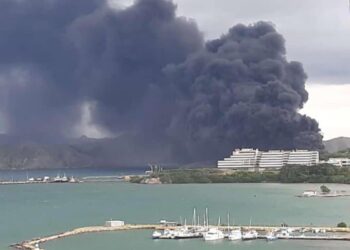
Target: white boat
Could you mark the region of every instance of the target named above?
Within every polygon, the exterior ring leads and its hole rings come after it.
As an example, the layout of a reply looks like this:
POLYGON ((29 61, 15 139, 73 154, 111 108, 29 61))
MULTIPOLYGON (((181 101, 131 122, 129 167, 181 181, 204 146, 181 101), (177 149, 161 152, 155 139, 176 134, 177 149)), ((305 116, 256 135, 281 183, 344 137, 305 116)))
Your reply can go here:
POLYGON ((249 231, 243 233, 242 236, 242 240, 253 240, 258 238, 258 234, 257 231, 253 230, 249 230, 249 231))
POLYGON ((303 192, 301 196, 304 197, 313 197, 317 195, 317 192, 313 190, 307 190, 303 192))
POLYGON ((231 230, 233 231, 229 232, 228 237, 228 239, 232 241, 237 240, 241 240, 242 238, 242 233, 240 227, 239 229, 231 230))
POLYGON ((276 234, 276 237, 280 239, 286 239, 290 238, 290 232, 289 234, 288 230, 284 230, 280 231, 280 232, 276 234))
POLYGON ((201 233, 194 230, 190 230, 186 228, 184 228, 182 229, 176 230, 174 233, 174 238, 177 239, 184 239, 201 238, 202 236, 202 234, 201 233))
POLYGON ((64 175, 61 179, 62 182, 68 182, 69 180, 65 173, 64 174, 64 175))
POLYGON ((76 179, 72 176, 73 177, 69 178, 69 182, 72 183, 76 183, 79 181, 76 179))
POLYGON ((57 175, 53 180, 53 182, 68 182, 69 180, 67 176, 66 175, 65 173, 64 176, 61 177, 58 173, 57 175))
MULTIPOLYGON (((242 235, 242 240, 251 240, 256 239, 258 238, 258 234, 257 231, 253 230, 251 230, 244 232, 242 235)), ((252 224, 252 218, 250 218, 250 228, 252 224)))
MULTIPOLYGON (((173 230, 165 229, 163 232, 159 237, 159 239, 175 239, 175 230, 173 230)), ((158 234, 155 235, 158 236, 158 234)))
MULTIPOLYGON (((220 224, 220 218, 219 216, 218 223, 218 227, 214 228, 210 228, 207 232, 206 231, 203 235, 204 240, 209 241, 220 240, 225 238, 225 234, 219 228, 220 224)), ((209 218, 207 214, 207 228, 209 228, 209 218)))
POLYGON ((274 233, 270 232, 266 235, 266 240, 269 241, 273 241, 278 239, 276 235, 274 233))
POLYGON ((162 233, 158 231, 154 231, 152 234, 152 238, 155 239, 159 239, 162 235, 162 233))
POLYGON ((52 180, 55 182, 61 182, 62 179, 58 173, 57 176, 52 180))
POLYGON ((224 239, 224 233, 220 230, 217 228, 211 228, 205 233, 204 233, 203 237, 205 241, 211 241, 224 239))

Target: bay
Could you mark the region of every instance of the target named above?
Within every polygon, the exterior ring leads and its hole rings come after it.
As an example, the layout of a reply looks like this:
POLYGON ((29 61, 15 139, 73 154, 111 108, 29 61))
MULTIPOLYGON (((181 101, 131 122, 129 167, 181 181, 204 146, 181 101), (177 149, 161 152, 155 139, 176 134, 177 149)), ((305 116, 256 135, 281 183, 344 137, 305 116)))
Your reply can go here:
MULTIPOLYGON (((108 219, 119 219, 124 220, 128 223, 156 223, 161 219, 165 219, 178 221, 185 218, 190 221, 194 206, 201 215, 208 206, 211 223, 216 225, 219 215, 224 223, 228 211, 236 224, 248 224, 251 217, 253 224, 270 224, 279 225, 284 222, 290 225, 329 225, 333 226, 342 220, 350 224, 350 197, 342 197, 329 199, 321 198, 299 198, 295 196, 307 189, 318 189, 320 184, 198 184, 176 185, 142 185, 119 182, 111 183, 51 184, 37 184, 0 186, 0 249, 5 250, 12 243, 39 236, 52 234, 82 226, 101 225, 108 219)), ((151 231, 136 231, 134 232, 119 232, 82 235, 51 242, 45 245, 46 250, 71 249, 77 250, 108 249, 176 249, 180 247, 184 249, 231 249, 233 245, 237 249, 342 249, 349 248, 350 244, 343 242, 293 241, 278 241, 270 243, 263 241, 233 243, 224 241, 211 244, 200 240, 180 241, 154 241, 150 239, 151 231)), ((346 190, 350 192, 350 186, 330 184, 326 186, 334 190, 346 190)))

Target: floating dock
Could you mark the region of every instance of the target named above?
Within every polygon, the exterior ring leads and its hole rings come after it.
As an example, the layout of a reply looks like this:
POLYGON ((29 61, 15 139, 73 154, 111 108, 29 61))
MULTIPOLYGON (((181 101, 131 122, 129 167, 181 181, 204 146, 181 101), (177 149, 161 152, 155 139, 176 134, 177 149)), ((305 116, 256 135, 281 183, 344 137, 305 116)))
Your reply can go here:
MULTIPOLYGON (((50 241, 57 240, 63 238, 70 237, 82 234, 90 233, 109 232, 114 231, 137 230, 154 230, 177 229, 181 226, 168 226, 156 224, 142 224, 138 225, 134 224, 126 224, 126 225, 114 227, 102 226, 95 226, 78 228, 73 230, 49 236, 47 236, 21 242, 10 246, 16 249, 29 250, 45 250, 42 248, 37 248, 36 246, 50 241)), ((297 230, 302 228, 302 229, 311 231, 316 229, 325 231, 328 233, 338 233, 338 235, 310 236, 291 236, 279 239, 292 240, 335 240, 350 241, 350 228, 326 227, 309 227, 302 226, 298 227, 288 227, 289 229, 293 229, 297 230)), ((241 226, 242 230, 255 230, 259 232, 267 232, 277 230, 282 228, 279 226, 241 226)), ((227 229, 227 226, 221 226, 220 228, 224 230, 227 229)), ((212 227, 218 227, 216 226, 209 226, 212 227)))

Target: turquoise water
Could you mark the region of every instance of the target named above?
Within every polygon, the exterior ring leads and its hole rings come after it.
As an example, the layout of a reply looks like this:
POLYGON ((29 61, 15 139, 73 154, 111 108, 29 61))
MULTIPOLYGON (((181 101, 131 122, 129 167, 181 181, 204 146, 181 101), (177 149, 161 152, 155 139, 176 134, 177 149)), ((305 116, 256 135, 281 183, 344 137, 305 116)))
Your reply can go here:
MULTIPOLYGON (((162 219, 179 220, 180 215, 190 221, 194 206, 201 214, 208 206, 212 225, 216 223, 219 215, 224 223, 228 211, 237 224, 248 224, 251 216, 254 224, 274 224, 278 225, 284 222, 290 225, 334 225, 341 221, 350 222, 350 197, 332 198, 334 199, 316 198, 305 199, 294 197, 306 189, 318 189, 319 185, 306 184, 298 185, 266 184, 211 184, 171 185, 142 185, 123 183, 113 183, 53 184, 43 184, 0 186, 0 250, 6 249, 9 244, 38 236, 56 233, 77 227, 104 224, 105 219, 121 219, 129 223, 154 223, 162 219)), ((143 231, 136 232, 121 232, 84 235, 52 242, 46 245, 46 250, 70 249, 74 250, 117 249, 150 249, 155 250, 168 248, 166 250, 179 249, 229 249, 233 247, 241 249, 349 249, 350 243, 336 242, 280 241, 269 243, 262 241, 233 243, 224 241, 213 244, 209 244, 199 240, 181 241, 154 241, 150 239, 151 232, 143 231)), ((330 189, 350 190, 350 186, 329 184, 330 189)))
POLYGON ((224 241, 212 242, 205 242, 199 239, 197 240, 153 240, 148 237, 152 232, 142 231, 136 231, 132 232, 107 233, 91 235, 84 235, 59 241, 53 242, 45 245, 48 250, 72 250, 83 249, 87 250, 108 249, 146 250, 161 250, 165 249, 170 250, 177 250, 181 249, 186 250, 227 250, 231 249, 246 250, 266 250, 293 250, 298 249, 327 250, 331 249, 338 250, 342 250, 349 249, 350 243, 323 241, 281 241, 267 242, 263 240, 244 242, 237 241, 237 242, 224 241))

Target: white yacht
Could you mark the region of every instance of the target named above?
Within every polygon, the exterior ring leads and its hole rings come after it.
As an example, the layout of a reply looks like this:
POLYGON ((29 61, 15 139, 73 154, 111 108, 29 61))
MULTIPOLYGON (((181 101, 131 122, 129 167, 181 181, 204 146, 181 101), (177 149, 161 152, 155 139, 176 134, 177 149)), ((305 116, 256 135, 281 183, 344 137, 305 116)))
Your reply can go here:
POLYGON ((56 174, 58 175, 53 179, 53 182, 68 182, 69 180, 67 176, 66 175, 65 173, 61 178, 60 174, 56 174))
POLYGON ((273 241, 278 239, 278 237, 272 232, 268 232, 270 233, 266 234, 266 240, 269 241, 273 241))
POLYGON ((58 175, 52 180, 55 182, 61 182, 62 178, 61 178, 60 174, 56 174, 58 175))
POLYGON ((163 239, 175 239, 176 231, 174 230, 173 230, 168 229, 164 230, 162 235, 158 238, 163 239))
POLYGON ((69 180, 65 173, 64 174, 64 175, 61 179, 62 182, 68 182, 69 180))
POLYGON ((174 236, 175 239, 184 239, 201 238, 202 236, 203 235, 199 232, 194 231, 196 230, 190 230, 186 228, 181 228, 183 229, 176 230, 174 236))
POLYGON ((228 238, 228 239, 232 241, 237 240, 241 240, 242 238, 242 233, 240 228, 236 229, 235 229, 230 232, 229 231, 228 238))
POLYGON ((258 234, 257 231, 253 230, 249 230, 249 231, 243 233, 242 236, 242 240, 251 240, 256 239, 258 238, 258 234))
POLYGON ((220 228, 211 228, 205 233, 204 233, 203 237, 205 241, 209 241, 218 240, 224 239, 224 233, 220 230, 218 229, 220 228))
POLYGON ((277 238, 282 239, 286 239, 290 238, 290 234, 288 230, 283 230, 281 231, 277 234, 276 235, 277 238))
POLYGON ((155 239, 159 239, 162 235, 162 233, 158 231, 154 231, 152 235, 152 238, 155 239))

